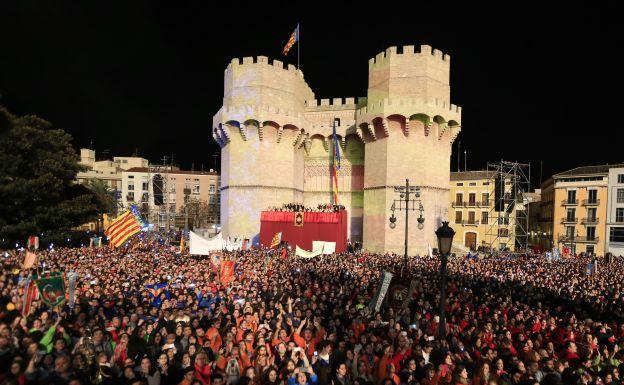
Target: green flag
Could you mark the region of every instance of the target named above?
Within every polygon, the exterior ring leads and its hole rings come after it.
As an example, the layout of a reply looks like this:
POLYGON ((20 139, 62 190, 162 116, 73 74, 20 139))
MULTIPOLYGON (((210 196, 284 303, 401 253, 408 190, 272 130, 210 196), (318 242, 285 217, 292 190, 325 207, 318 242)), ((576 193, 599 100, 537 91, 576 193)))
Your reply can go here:
POLYGON ((61 274, 40 278, 36 280, 37 286, 39 290, 41 297, 46 304, 51 307, 61 306, 66 300, 65 293, 64 282, 61 274))

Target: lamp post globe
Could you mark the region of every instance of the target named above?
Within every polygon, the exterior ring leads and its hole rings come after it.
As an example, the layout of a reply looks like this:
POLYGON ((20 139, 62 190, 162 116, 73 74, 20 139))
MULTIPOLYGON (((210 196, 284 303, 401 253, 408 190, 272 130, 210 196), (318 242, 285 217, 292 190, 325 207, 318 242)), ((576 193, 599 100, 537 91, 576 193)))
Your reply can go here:
POLYGON ((452 242, 455 232, 452 228, 448 226, 448 222, 442 222, 442 226, 436 230, 436 235, 438 239, 438 251, 440 259, 440 292, 439 315, 439 324, 438 337, 442 339, 446 337, 446 322, 445 315, 446 291, 447 269, 447 260, 452 246, 452 242))
POLYGON ((446 255, 450 253, 452 247, 452 243, 454 235, 455 235, 455 231, 449 226, 447 221, 441 223, 443 225, 436 230, 436 234, 438 241, 438 251, 440 255, 446 255))

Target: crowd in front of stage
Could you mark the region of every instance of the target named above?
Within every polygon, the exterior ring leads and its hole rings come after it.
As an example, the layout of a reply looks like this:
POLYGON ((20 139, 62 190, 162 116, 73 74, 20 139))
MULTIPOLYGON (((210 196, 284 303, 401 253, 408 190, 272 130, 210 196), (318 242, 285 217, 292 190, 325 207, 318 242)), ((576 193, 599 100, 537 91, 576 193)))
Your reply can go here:
POLYGON ((288 203, 281 206, 280 208, 275 206, 270 208, 269 211, 275 211, 298 212, 338 212, 346 209, 343 205, 323 204, 319 204, 315 207, 309 207, 302 204, 296 203, 288 203))
POLYGON ((27 272, 20 269, 23 256, 11 252, 3 258, 0 279, 0 384, 257 385, 420 385, 587 384, 622 384, 624 329, 624 264, 618 259, 587 275, 585 258, 553 261, 540 257, 516 257, 456 258, 450 260, 446 308, 446 329, 442 336, 438 332, 439 260, 434 257, 410 258, 407 268, 415 281, 412 299, 401 309, 383 307, 376 313, 368 306, 378 289, 381 272, 402 265, 403 258, 395 255, 343 254, 309 260, 258 250, 224 253, 221 259, 236 261, 234 281, 223 286, 214 259, 182 254, 171 248, 144 241, 129 249, 83 248, 40 251, 38 269, 78 272, 75 306, 50 309, 37 300, 28 315, 20 313, 27 272))

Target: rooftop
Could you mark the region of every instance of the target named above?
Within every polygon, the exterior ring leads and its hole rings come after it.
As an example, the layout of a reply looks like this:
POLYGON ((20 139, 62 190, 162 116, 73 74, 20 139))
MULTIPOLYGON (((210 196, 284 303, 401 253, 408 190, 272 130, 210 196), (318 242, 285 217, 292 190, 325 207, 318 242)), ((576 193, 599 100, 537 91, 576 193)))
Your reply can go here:
POLYGON ((604 174, 608 174, 610 168, 617 168, 624 167, 624 164, 614 164, 610 165, 606 163, 605 165, 601 165, 583 166, 574 168, 554 175, 553 177, 576 176, 589 175, 604 174))
MULTIPOLYGON (((171 170, 167 173, 173 175, 181 175, 179 174, 188 175, 213 175, 218 176, 219 174, 218 172, 212 171, 199 171, 179 170, 171 170)), ((133 167, 123 172, 149 172, 150 170, 146 167, 133 167)))
POLYGON ((470 171, 450 172, 450 181, 472 180, 491 179, 495 176, 496 172, 495 171, 480 170, 476 171, 470 171))

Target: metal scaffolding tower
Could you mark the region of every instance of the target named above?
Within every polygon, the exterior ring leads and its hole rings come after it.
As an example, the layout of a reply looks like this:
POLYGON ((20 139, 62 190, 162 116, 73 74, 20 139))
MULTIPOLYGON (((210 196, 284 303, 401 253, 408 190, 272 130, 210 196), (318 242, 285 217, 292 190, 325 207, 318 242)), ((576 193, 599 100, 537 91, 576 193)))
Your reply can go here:
POLYGON ((497 250, 513 250, 518 251, 527 249, 529 226, 529 200, 527 195, 530 191, 530 164, 525 164, 501 160, 500 162, 487 164, 487 179, 489 183, 489 197, 493 203, 490 207, 488 227, 486 231, 486 238, 490 251, 497 250))

